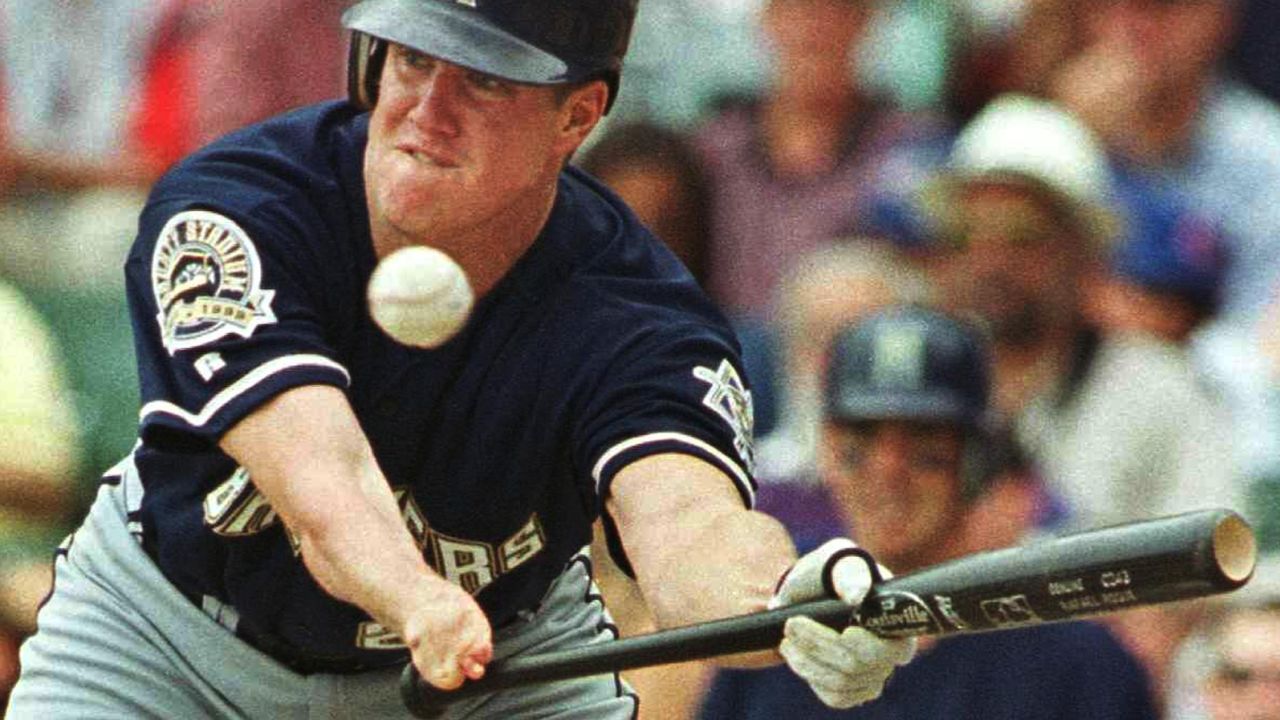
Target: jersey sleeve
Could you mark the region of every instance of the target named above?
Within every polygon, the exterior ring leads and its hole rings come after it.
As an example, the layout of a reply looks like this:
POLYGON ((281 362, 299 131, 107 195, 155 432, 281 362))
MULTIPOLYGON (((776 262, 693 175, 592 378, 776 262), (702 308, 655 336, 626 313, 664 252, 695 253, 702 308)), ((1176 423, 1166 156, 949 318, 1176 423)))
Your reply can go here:
POLYGON ((141 217, 139 235, 127 262, 126 277, 141 387, 140 436, 144 441, 195 440, 200 447, 215 444, 225 431, 271 397, 287 389, 308 384, 349 385, 349 373, 340 362, 325 321, 335 312, 325 296, 326 274, 334 271, 317 248, 327 230, 281 209, 261 209, 252 214, 181 202, 169 202, 150 205, 141 217))
MULTIPOLYGON (((691 326, 683 328, 663 328, 630 340, 605 371, 591 397, 582 431, 580 466, 588 468, 599 499, 607 497, 613 479, 622 468, 644 457, 666 453, 693 455, 719 468, 734 484, 747 508, 755 505, 756 485, 753 476, 753 414, 751 392, 746 384, 735 344, 710 328, 691 326)), ((623 570, 631 573, 612 520, 601 507, 610 552, 623 570)))

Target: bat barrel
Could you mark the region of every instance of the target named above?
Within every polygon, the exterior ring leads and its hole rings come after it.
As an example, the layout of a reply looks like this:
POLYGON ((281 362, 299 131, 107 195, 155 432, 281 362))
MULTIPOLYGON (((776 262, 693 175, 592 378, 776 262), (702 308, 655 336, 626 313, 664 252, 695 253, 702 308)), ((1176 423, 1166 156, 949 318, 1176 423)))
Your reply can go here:
POLYGON ((887 580, 871 590, 855 615, 842 600, 827 599, 563 651, 494 661, 488 666, 485 677, 453 691, 441 691, 424 682, 411 665, 405 668, 400 688, 406 706, 418 717, 436 717, 448 703, 472 696, 532 683, 574 679, 635 668, 769 649, 780 643, 785 620, 803 614, 838 630, 856 623, 881 636, 896 637, 990 631, 1097 615, 1136 607, 1228 592, 1246 584, 1253 574, 1257 551, 1253 532, 1240 516, 1228 510, 1207 510, 1084 532, 1017 547, 970 555, 887 580))
POLYGON ((1251 577, 1256 559, 1256 543, 1251 529, 1237 514, 1224 510, 1207 510, 1094 530, 1032 544, 968 556, 896 578, 873 589, 858 611, 858 623, 879 635, 893 637, 975 632, 1080 618, 1137 607, 1216 594, 1239 588, 1251 577))

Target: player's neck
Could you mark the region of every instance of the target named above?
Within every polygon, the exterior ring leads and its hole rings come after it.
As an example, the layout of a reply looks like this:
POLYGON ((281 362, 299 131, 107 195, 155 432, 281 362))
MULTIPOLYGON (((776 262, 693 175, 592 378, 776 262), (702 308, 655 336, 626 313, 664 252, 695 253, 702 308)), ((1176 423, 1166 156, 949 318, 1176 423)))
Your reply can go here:
POLYGON ((501 212, 451 233, 433 235, 429 237, 407 233, 388 223, 371 218, 371 227, 374 249, 377 256, 382 257, 400 248, 415 245, 424 245, 437 248, 449 254, 465 271, 477 297, 483 297, 500 281, 534 242, 545 225, 553 207, 557 185, 552 181, 546 188, 528 192, 501 212))

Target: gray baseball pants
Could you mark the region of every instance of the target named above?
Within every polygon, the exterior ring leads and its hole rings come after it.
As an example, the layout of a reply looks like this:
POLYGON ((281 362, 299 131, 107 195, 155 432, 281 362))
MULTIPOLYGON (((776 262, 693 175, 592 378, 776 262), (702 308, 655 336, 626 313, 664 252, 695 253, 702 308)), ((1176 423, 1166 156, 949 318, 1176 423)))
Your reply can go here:
MULTIPOLYGON (((411 717, 399 698, 400 667, 352 674, 298 674, 246 643, 194 605, 164 578, 128 530, 120 486, 104 486, 66 553, 55 562, 55 590, 38 615, 38 631, 21 649, 22 674, 9 703, 8 720, 117 719, 195 720, 200 719, 325 720, 411 717)), ((634 718, 639 700, 615 674, 581 680, 519 688, 460 701, 448 708, 446 720, 540 718, 563 720, 621 720, 634 718)), ((610 641, 609 620, 591 582, 588 562, 573 562, 552 587, 537 612, 495 631, 495 658, 610 641)))

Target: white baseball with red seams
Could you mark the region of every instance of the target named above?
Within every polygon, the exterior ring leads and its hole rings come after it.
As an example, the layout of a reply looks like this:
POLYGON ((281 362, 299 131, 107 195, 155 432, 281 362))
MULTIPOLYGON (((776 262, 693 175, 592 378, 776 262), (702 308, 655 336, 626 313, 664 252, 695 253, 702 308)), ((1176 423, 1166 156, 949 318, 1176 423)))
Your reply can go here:
POLYGON ((397 250, 381 260, 370 278, 367 294, 370 313, 375 322, 390 336, 403 344, 424 348, 438 347, 454 336, 465 324, 474 302, 474 293, 463 269, 448 255, 437 249, 424 246, 413 246, 397 250))

